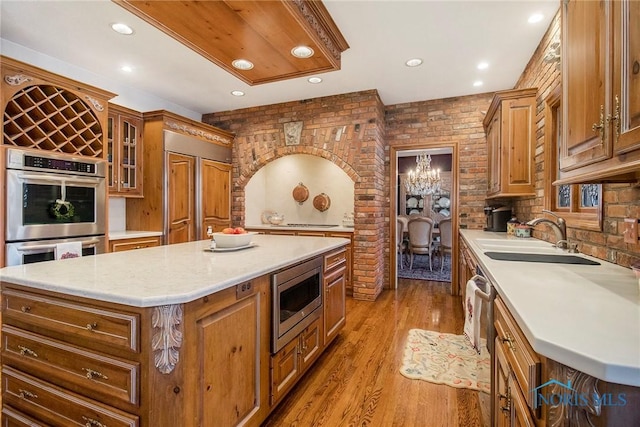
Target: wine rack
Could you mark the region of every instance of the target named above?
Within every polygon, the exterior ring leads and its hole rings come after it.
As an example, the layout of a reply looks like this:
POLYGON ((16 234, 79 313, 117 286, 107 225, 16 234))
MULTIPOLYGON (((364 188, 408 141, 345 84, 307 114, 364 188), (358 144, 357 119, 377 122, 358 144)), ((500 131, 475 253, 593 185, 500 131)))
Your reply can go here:
POLYGON ((50 85, 33 85, 25 88, 15 94, 5 107, 3 122, 4 126, 4 144, 92 157, 102 157, 103 149, 103 131, 99 120, 88 105, 81 99, 73 93, 62 88, 50 85))
POLYGON ((0 69, 2 78, 0 82, 3 124, 1 130, 1 142, 3 146, 57 152, 71 155, 98 158, 106 158, 107 103, 115 94, 4 56, 0 56, 0 69))

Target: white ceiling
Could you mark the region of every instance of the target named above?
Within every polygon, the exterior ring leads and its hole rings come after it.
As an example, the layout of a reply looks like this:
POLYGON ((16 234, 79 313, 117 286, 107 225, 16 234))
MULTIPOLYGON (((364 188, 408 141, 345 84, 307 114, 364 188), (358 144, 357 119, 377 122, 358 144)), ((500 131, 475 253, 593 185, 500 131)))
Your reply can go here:
POLYGON ((0 0, 0 52, 5 55, 116 93, 115 103, 142 111, 165 109, 199 120, 201 114, 372 89, 377 89, 385 105, 443 98, 508 89, 513 87, 558 9, 560 0, 519 1, 476 1, 324 0, 325 5, 351 47, 342 54, 342 70, 318 75, 325 81, 315 85, 302 78, 250 87, 109 0, 59 1, 28 1, 0 0), (123 36, 111 31, 110 23, 125 22, 135 29, 134 36, 123 36), (403 62, 412 57, 421 57, 425 63, 419 68, 407 68, 403 62), (530 25, 526 20, 534 12, 544 13, 544 21, 530 25), (119 68, 126 63, 135 70, 125 75, 119 68), (230 95, 231 90, 242 90, 247 94, 241 98, 230 95), (487 70, 479 70, 475 67, 482 60, 490 64, 487 70), (477 80, 485 82, 480 88, 471 85, 477 80))

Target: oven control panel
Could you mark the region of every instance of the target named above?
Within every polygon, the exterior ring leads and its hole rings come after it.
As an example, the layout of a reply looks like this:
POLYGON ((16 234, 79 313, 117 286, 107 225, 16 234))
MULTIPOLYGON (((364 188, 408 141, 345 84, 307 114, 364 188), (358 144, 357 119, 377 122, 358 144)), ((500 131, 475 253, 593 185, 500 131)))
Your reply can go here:
POLYGON ((106 173, 106 161, 102 159, 86 158, 50 152, 42 153, 32 150, 24 150, 11 148, 7 150, 7 157, 6 161, 7 169, 40 171, 43 172, 51 172, 64 174, 105 177, 106 173))
POLYGON ((84 173, 95 174, 96 170, 96 166, 94 163, 90 163, 50 158, 38 156, 24 155, 24 166, 41 169, 52 170, 57 170, 73 172, 80 172, 84 173))

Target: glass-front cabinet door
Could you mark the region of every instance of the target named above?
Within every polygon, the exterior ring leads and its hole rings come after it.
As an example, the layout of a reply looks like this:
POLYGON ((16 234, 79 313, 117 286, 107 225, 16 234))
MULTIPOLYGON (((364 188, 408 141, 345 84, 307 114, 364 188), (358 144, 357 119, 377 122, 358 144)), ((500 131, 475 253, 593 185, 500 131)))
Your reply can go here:
POLYGON ((109 110, 107 140, 108 181, 110 196, 143 197, 142 178, 142 141, 143 121, 140 113, 109 103, 109 110))

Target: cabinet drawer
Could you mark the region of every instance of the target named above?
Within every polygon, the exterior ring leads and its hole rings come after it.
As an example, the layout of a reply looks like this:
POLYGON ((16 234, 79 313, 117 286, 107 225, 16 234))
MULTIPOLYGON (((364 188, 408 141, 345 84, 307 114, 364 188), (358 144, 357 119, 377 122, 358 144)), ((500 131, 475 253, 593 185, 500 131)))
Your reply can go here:
POLYGON ((110 241, 111 252, 115 252, 131 250, 140 249, 151 247, 160 246, 161 244, 160 238, 159 236, 153 237, 137 239, 128 239, 114 240, 110 241))
POLYGON ((9 405, 49 425, 56 426, 97 426, 120 427, 134 427, 139 425, 138 417, 116 409, 95 402, 77 395, 6 366, 2 367, 2 376, 3 404, 9 405))
POLYGON ((94 396, 112 404, 120 401, 129 404, 138 404, 139 369, 138 364, 103 356, 95 353, 6 325, 2 329, 2 363, 29 372, 50 382, 82 394, 94 396))
POLYGON ((343 248, 339 250, 328 254, 324 256, 324 272, 326 272, 336 268, 342 264, 346 264, 346 250, 347 249, 343 248))
POLYGON ((540 385, 541 367, 541 361, 526 339, 524 335, 500 298, 496 298, 495 305, 494 319, 497 337, 511 367, 522 390, 527 391, 525 399, 529 407, 535 410, 532 393, 528 392, 540 385))
POLYGON ((2 421, 0 425, 3 427, 45 427, 45 425, 40 423, 29 417, 10 407, 4 406, 2 409, 2 421))
POLYGON ((74 337, 76 341, 80 340, 90 348, 92 342, 97 342, 110 347, 138 351, 138 335, 137 331, 139 323, 137 315, 115 312, 92 306, 69 302, 50 297, 8 289, 4 289, 3 294, 3 315, 9 324, 11 318, 56 333, 61 336, 69 336, 74 337))

